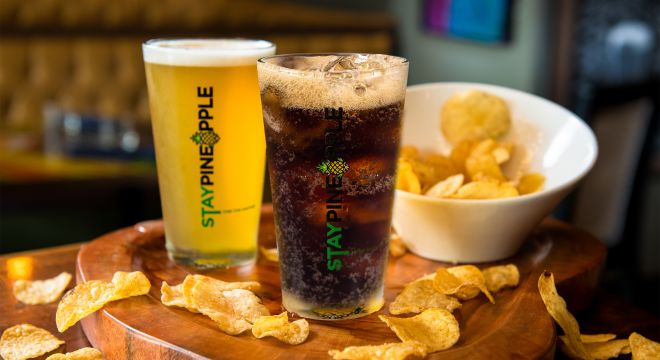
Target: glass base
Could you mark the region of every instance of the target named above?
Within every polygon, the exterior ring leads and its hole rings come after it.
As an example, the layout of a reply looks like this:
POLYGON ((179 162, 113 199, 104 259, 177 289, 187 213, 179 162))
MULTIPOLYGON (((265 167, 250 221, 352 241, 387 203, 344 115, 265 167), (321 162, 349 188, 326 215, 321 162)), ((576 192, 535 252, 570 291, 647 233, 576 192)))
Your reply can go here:
POLYGON ((347 307, 323 307, 315 306, 297 298, 292 295, 282 291, 282 302, 286 310, 301 317, 318 320, 327 320, 332 321, 353 319, 369 315, 381 309, 384 305, 383 290, 376 292, 378 293, 368 300, 362 303, 347 307))
POLYGON ((167 248, 169 258, 178 264, 202 269, 221 268, 248 265, 254 262, 256 258, 256 251, 242 252, 203 254, 196 252, 185 251, 167 248))

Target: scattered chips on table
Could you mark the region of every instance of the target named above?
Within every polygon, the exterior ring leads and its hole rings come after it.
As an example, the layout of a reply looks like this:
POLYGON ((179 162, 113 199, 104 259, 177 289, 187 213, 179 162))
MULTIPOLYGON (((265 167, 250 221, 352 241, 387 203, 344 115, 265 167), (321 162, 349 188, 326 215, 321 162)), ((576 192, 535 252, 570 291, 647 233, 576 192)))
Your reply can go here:
POLYGON ((660 359, 660 343, 654 342, 635 332, 633 332, 628 339, 632 353, 632 360, 655 360, 660 359))
POLYGON ((453 315, 448 310, 435 308, 436 309, 429 309, 415 316, 407 318, 400 318, 381 315, 379 317, 399 338, 402 342, 416 341, 426 346, 428 352, 433 352, 446 349, 454 345, 458 340, 460 335, 459 324, 453 315))
MULTIPOLYGON (((528 173, 519 178, 506 179, 502 166, 512 160, 516 146, 509 142, 498 142, 498 138, 510 131, 511 123, 510 114, 507 104, 497 96, 478 90, 471 90, 455 94, 444 103, 441 112, 441 129, 445 138, 454 145, 448 156, 436 153, 422 154, 416 147, 409 145, 403 146, 400 152, 396 185, 397 189, 417 194, 421 193, 437 198, 472 199, 495 199, 519 196, 542 190, 546 178, 541 173, 528 173)), ((520 169, 515 174, 522 173, 520 169)))
POLYGON ((113 297, 115 300, 120 299, 147 294, 149 292, 151 285, 147 277, 143 273, 138 271, 132 272, 127 272, 119 271, 114 273, 113 277, 111 281, 114 288, 113 297))
POLYGON ((407 247, 406 246, 399 235, 393 232, 390 236, 389 249, 389 254, 396 258, 397 257, 403 256, 407 251, 407 247))
POLYGON ((262 316, 270 315, 267 309, 253 292, 260 289, 260 284, 254 281, 240 282, 227 282, 202 275, 187 275, 181 284, 171 286, 164 281, 161 287, 161 301, 164 305, 182 307, 192 312, 199 312, 212 319, 222 331, 230 335, 237 335, 252 328, 252 323, 262 316))
POLYGON ((214 291, 218 292, 237 289, 241 289, 254 292, 260 290, 260 283, 255 281, 239 282, 228 282, 202 275, 187 275, 182 284, 182 289, 184 297, 189 302, 192 292, 193 287, 202 281, 205 286, 214 291))
POLYGON ((410 355, 423 358, 427 355, 426 346, 417 342, 388 343, 380 345, 356 346, 350 346, 341 351, 337 350, 331 350, 327 353, 335 360, 406 360, 410 355))
POLYGON ((5 360, 19 360, 35 358, 56 350, 65 342, 56 337, 46 330, 30 324, 20 324, 8 328, 4 330, 0 339, 0 356, 5 360))
MULTIPOLYGON (((631 350, 627 339, 617 339, 599 340, 597 334, 596 337, 591 338, 587 337, 585 342, 585 337, 581 337, 584 346, 591 359, 597 360, 615 358, 622 354, 628 354, 631 350)), ((572 348, 568 344, 568 338, 565 336, 560 336, 558 343, 559 349, 570 358, 579 360, 583 359, 580 356, 572 352, 572 348)), ((602 334, 606 336, 610 334, 602 334)))
POLYGON ((50 356, 45 360, 103 360, 102 353, 98 350, 94 348, 86 347, 87 348, 82 348, 75 351, 64 354, 55 354, 50 356))
POLYGON ((448 141, 455 144, 465 140, 481 140, 491 138, 497 138, 509 131, 511 124, 511 116, 507 104, 499 97, 480 90, 469 90, 452 95, 442 106, 440 123, 442 131, 448 141))
POLYGON ((568 310, 564 299, 558 294, 555 286, 554 277, 552 273, 546 271, 539 276, 538 285, 539 292, 547 310, 553 318, 560 326, 564 330, 565 338, 564 344, 572 355, 581 359, 592 359, 581 340, 578 322, 568 310))
POLYGON ((389 306, 389 312, 394 315, 398 315, 408 313, 419 313, 431 308, 440 308, 452 312, 462 306, 456 298, 440 293, 434 288, 432 279, 420 279, 412 282, 405 286, 403 290, 394 300, 389 306))
POLYGON ((183 293, 183 284, 179 284, 174 286, 170 286, 167 282, 163 281, 161 287, 161 301, 164 305, 169 306, 183 307, 192 312, 199 312, 190 306, 186 300, 183 293))
POLYGON ((448 268, 438 268, 433 279, 433 285, 436 290, 446 295, 451 295, 463 300, 467 300, 476 297, 480 291, 483 292, 491 303, 495 302, 489 291, 486 287, 484 277, 479 269, 472 265, 462 265, 448 268))
POLYGON ((106 303, 134 296, 148 294, 150 287, 149 281, 143 273, 137 271, 132 273, 122 272, 116 272, 113 277, 112 282, 107 282, 96 280, 88 281, 78 285, 73 289, 66 293, 59 303, 56 312, 56 323, 59 331, 63 332, 83 318, 96 311, 102 308, 106 303))
POLYGON ((276 338, 281 341, 291 345, 297 345, 303 343, 307 338, 309 334, 309 323, 304 319, 300 319, 290 323, 289 321, 287 311, 274 316, 262 316, 255 321, 252 327, 252 333, 257 338, 261 338, 271 336, 276 338))
POLYGON ((70 273, 66 272, 63 272, 51 279, 28 281, 30 280, 18 280, 13 283, 13 292, 16 299, 23 303, 32 305, 37 304, 44 304, 51 303, 59 299, 70 282, 72 277, 70 273))
POLYGON ((268 260, 274 262, 279 262, 279 258, 278 249, 276 248, 270 248, 260 247, 260 251, 263 256, 268 260))
POLYGON ((484 277, 486 286, 487 289, 492 292, 496 292, 505 287, 514 287, 518 285, 520 276, 518 269, 514 264, 507 264, 509 265, 492 266, 481 271, 484 277))
POLYGON ((214 320, 220 329, 224 332, 230 335, 237 335, 251 328, 253 322, 262 316, 271 315, 266 307, 261 303, 261 299, 255 295, 252 291, 239 288, 231 290, 219 290, 219 285, 226 286, 231 283, 220 284, 216 279, 207 278, 196 282, 192 289, 190 299, 190 305, 201 313, 209 317, 214 320))

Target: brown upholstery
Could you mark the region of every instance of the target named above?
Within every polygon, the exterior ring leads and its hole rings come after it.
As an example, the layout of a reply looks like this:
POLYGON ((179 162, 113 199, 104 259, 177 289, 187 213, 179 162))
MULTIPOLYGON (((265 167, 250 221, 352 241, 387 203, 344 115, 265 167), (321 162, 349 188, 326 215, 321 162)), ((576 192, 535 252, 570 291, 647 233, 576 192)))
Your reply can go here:
POLYGON ((388 16, 377 14, 360 14, 326 10, 270 1, 154 0, 0 0, 0 133, 4 137, 25 133, 40 138, 43 122, 43 105, 51 102, 69 110, 101 114, 112 118, 129 117, 145 125, 149 120, 147 98, 140 45, 145 39, 157 37, 236 36, 263 38, 276 42, 279 53, 302 52, 354 51, 386 53, 392 50, 392 22, 388 16))

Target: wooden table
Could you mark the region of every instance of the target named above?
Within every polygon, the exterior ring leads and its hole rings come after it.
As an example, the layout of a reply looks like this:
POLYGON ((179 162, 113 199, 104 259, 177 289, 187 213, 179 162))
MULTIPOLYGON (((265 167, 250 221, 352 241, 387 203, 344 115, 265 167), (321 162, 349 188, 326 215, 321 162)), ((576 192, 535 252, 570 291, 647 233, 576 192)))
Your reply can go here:
MULTIPOLYGON (((56 304, 38 305, 24 305, 16 301, 11 293, 11 287, 14 280, 22 278, 43 278, 50 277, 62 271, 67 271, 74 274, 76 256, 81 244, 75 244, 58 247, 49 248, 26 252, 8 254, 0 256, 0 332, 13 325, 26 322, 47 329, 67 342, 67 352, 90 345, 81 329, 79 324, 63 334, 58 333, 55 326, 55 316, 56 304)), ((660 319, 649 313, 624 302, 615 296, 601 292, 597 294, 593 303, 579 315, 579 319, 582 330, 586 333, 611 332, 621 336, 626 336, 633 331, 637 331, 656 340, 660 339, 660 319)))

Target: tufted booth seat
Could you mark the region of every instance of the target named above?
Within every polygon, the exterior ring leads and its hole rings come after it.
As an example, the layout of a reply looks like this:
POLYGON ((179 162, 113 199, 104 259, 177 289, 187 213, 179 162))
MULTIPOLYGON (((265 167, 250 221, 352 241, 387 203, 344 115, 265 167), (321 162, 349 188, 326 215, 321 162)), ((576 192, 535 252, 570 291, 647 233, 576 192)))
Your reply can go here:
POLYGON ((276 42, 279 53, 298 52, 354 51, 387 53, 392 50, 392 22, 388 16, 379 14, 332 11, 278 1, 149 0, 145 1, 125 0, 1 0, 0 5, 0 147, 38 149, 42 134, 44 104, 53 104, 70 111, 99 114, 109 118, 129 118, 140 124, 148 126, 149 119, 147 98, 140 45, 145 39, 157 37, 205 37, 237 36, 263 38, 276 42), (14 141, 21 137, 28 141, 14 141))

